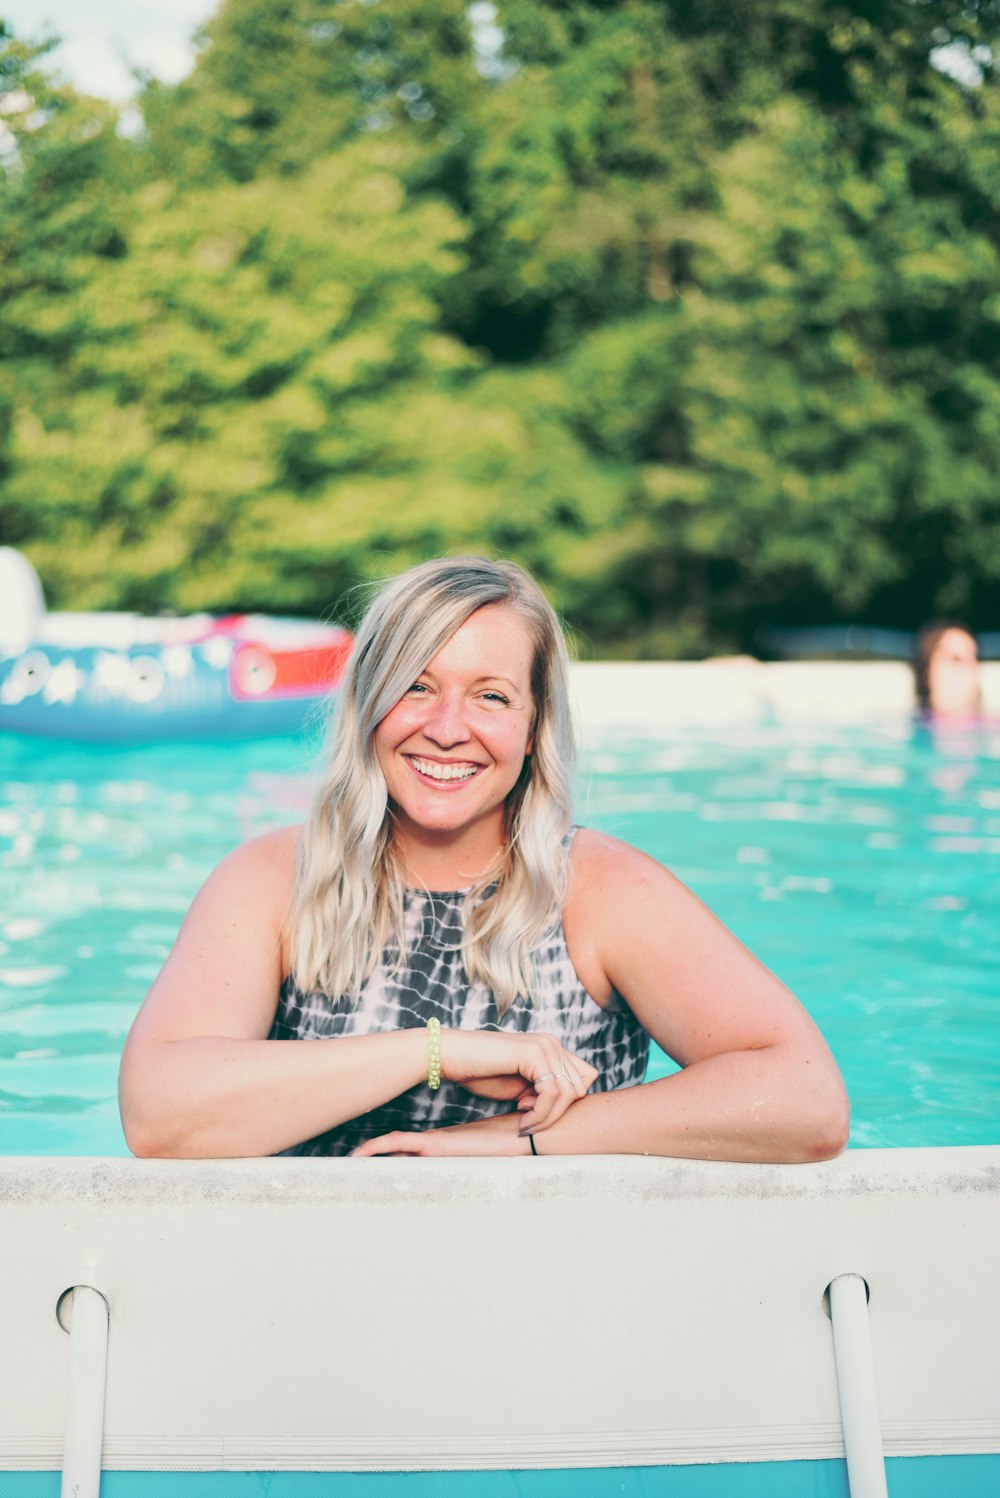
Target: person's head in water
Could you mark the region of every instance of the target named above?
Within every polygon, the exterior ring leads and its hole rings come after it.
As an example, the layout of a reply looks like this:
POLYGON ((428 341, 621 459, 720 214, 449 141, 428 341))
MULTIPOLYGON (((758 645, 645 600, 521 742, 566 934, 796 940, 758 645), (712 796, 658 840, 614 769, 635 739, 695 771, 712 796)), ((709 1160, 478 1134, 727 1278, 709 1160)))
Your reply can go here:
POLYGON ((976 640, 964 626, 954 621, 943 620, 926 623, 917 636, 914 657, 915 686, 919 706, 925 710, 950 716, 971 716, 979 712, 981 705, 980 673, 976 640))

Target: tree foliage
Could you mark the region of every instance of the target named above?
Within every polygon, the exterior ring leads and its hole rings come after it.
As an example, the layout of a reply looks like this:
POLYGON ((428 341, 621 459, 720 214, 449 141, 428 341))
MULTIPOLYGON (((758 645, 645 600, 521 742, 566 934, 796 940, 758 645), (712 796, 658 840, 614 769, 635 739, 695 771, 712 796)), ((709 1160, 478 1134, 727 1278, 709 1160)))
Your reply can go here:
POLYGON ((0 242, 0 541, 26 548, 56 605, 331 611, 351 583, 445 549, 516 555, 540 575, 574 627, 601 653, 678 654, 751 644, 756 624, 859 618, 907 627, 942 609, 987 626, 1000 570, 1000 94, 992 65, 1000 6, 899 0, 689 0, 503 0, 503 54, 486 62, 457 0, 226 0, 206 29, 195 69, 180 86, 145 88, 143 133, 123 138, 110 107, 49 82, 43 54, 4 31, 0 43, 3 122, 0 242), (962 55, 967 82, 948 76, 940 61, 962 55))

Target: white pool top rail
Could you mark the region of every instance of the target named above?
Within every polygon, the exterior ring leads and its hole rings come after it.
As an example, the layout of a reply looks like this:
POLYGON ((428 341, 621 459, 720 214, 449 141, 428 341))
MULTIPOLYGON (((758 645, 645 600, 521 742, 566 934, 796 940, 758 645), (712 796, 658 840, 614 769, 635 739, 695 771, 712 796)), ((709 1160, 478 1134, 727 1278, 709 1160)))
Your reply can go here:
MULTIPOLYGON (((903 662, 806 661, 765 663, 742 659, 696 662, 576 662, 570 670, 577 720, 586 727, 634 726, 659 727, 690 723, 710 725, 754 721, 827 721, 847 724, 904 719, 914 711, 913 675, 903 662)), ((1000 730, 1000 661, 982 666, 983 716, 1000 730)))

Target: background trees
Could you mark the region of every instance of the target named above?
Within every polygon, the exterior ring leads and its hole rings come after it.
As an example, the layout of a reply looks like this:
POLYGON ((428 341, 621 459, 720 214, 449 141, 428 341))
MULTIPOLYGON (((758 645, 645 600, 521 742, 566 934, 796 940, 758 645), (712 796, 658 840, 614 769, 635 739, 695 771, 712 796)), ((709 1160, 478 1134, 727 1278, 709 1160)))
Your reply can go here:
POLYGON ((689 0, 674 9, 649 0, 507 0, 498 7, 504 52, 486 57, 458 0, 225 0, 191 76, 177 88, 148 87, 141 135, 123 139, 108 106, 52 88, 31 49, 5 33, 0 60, 6 126, 0 220, 0 539, 31 554, 56 605, 329 611, 352 582, 446 548, 514 554, 541 575, 574 626, 599 653, 674 654, 750 645, 758 622, 854 619, 910 627, 938 609, 996 627, 990 604, 1000 573, 1000 133, 993 56, 1000 6, 813 0, 689 0), (946 42, 964 52, 970 83, 955 82, 933 63, 946 42))

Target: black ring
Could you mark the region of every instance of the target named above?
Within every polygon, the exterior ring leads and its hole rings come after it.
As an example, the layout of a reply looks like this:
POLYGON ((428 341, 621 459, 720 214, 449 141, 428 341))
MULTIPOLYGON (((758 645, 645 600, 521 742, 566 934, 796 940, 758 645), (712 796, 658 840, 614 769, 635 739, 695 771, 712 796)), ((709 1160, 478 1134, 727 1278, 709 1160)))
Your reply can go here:
POLYGON ((529 1132, 528 1136, 531 1152, 534 1157, 538 1157, 538 1153, 535 1144, 533 1134, 529 1132))

